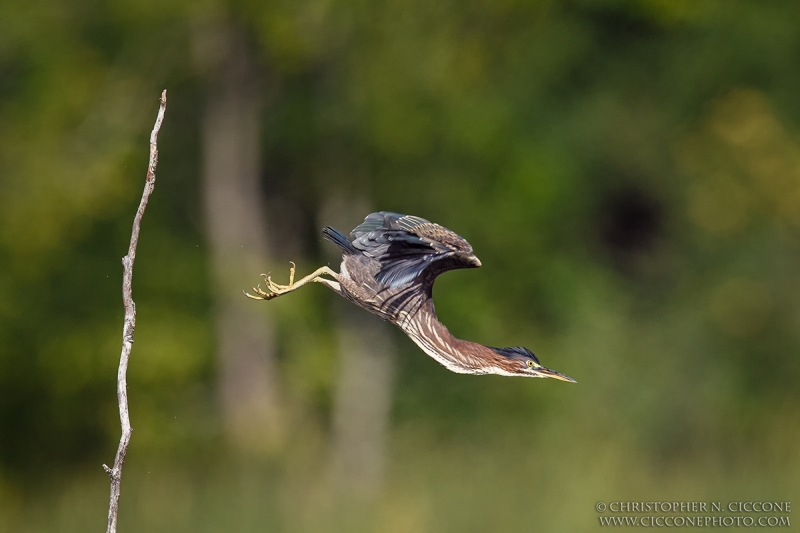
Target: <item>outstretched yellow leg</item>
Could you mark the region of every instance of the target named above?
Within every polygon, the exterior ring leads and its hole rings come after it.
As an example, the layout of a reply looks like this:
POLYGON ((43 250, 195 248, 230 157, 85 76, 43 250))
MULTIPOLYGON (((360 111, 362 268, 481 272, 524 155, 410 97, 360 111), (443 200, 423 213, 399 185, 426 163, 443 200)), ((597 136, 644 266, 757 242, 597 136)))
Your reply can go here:
POLYGON ((279 296, 293 291, 310 282, 317 282, 322 283, 339 292, 339 282, 320 277, 327 274, 336 280, 338 275, 327 266, 321 267, 312 273, 297 281, 294 281, 296 266, 294 262, 290 262, 289 282, 288 285, 282 285, 274 282, 269 274, 262 274, 265 280, 267 291, 262 290, 260 286, 252 287, 252 291, 256 294, 244 293, 248 298, 259 300, 270 300, 279 296))

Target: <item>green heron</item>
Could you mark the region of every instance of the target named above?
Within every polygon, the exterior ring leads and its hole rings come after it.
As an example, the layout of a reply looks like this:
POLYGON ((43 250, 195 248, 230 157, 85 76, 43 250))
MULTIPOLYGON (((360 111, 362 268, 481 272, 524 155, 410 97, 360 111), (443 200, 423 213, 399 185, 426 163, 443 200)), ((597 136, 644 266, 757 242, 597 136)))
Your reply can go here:
POLYGON ((451 371, 466 374, 497 374, 506 376, 545 377, 574 382, 572 378, 542 366, 534 353, 523 347, 496 348, 456 338, 436 316, 432 296, 433 283, 438 275, 449 270, 480 267, 481 263, 466 240, 446 228, 419 217, 387 212, 369 214, 363 223, 352 230, 350 238, 329 226, 322 230, 323 236, 342 250, 342 261, 339 274, 325 266, 295 282, 295 264, 291 263, 288 285, 276 284, 269 275, 264 275, 267 291, 254 286, 255 295, 245 293, 250 299, 269 300, 293 291, 311 282, 321 283, 361 307, 400 328, 427 354, 451 371))

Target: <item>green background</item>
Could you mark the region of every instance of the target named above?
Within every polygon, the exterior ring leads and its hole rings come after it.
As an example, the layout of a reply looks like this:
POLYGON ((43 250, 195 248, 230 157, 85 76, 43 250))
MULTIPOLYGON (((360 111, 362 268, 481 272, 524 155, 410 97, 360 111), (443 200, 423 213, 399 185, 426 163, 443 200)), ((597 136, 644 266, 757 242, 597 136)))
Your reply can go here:
MULTIPOLYGON (((169 89, 157 184, 144 220, 134 276, 138 323, 128 377, 133 435, 122 480, 121 531, 376 531, 380 532, 593 531, 599 527, 596 501, 789 501, 800 506, 800 97, 800 5, 795 0, 759 2, 724 0, 419 1, 45 1, 0 3, 0 531, 98 531, 105 526, 109 482, 100 464, 112 462, 120 430, 114 389, 122 329, 121 264, 144 181, 149 136, 162 88, 169 89), (436 311, 456 336, 496 346, 527 345, 548 366, 576 378, 576 385, 553 381, 455 375, 436 364, 397 331, 390 333, 397 355, 381 488, 365 501, 351 501, 319 481, 329 456, 336 376, 338 296, 317 285, 267 304, 276 323, 277 377, 288 412, 282 439, 264 453, 241 453, 230 446, 216 406, 215 303, 202 205, 202 111, 214 93, 196 45, 199 25, 229 24, 242 35, 263 79, 261 186, 277 231, 271 269, 282 282, 287 260, 297 261, 300 275, 335 259, 320 235, 326 202, 336 199, 347 231, 373 208, 420 215, 454 230, 471 242, 484 267, 445 274, 437 281, 436 311)), ((358 313, 361 328, 379 327, 378 319, 358 313)), ((261 270, 239 284, 249 288, 261 270)))

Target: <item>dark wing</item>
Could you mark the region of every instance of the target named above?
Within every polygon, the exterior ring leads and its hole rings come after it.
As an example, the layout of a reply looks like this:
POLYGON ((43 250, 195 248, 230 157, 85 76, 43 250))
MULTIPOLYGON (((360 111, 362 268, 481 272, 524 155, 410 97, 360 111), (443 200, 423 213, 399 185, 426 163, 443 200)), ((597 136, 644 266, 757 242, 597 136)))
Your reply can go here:
POLYGON ((360 252, 354 248, 350 240, 342 233, 334 228, 328 226, 322 229, 322 233, 325 238, 338 246, 344 254, 352 254, 360 252))
POLYGON ((473 254, 472 248, 467 241, 455 233, 439 225, 418 217, 388 212, 380 212, 368 215, 364 222, 351 232, 352 246, 368 256, 380 262, 381 267, 376 277, 377 281, 390 287, 398 287, 413 280, 428 268, 433 277, 445 271, 460 268, 478 267, 480 263, 473 254))

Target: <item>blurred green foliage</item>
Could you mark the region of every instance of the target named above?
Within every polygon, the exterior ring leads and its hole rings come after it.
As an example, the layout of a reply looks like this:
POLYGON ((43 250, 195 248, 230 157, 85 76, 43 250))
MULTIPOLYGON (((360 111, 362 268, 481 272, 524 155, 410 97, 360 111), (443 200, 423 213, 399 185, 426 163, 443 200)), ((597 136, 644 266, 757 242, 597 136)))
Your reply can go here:
MULTIPOLYGON (((264 111, 264 183, 275 226, 302 237, 302 259, 278 253, 279 264, 294 258, 304 272, 329 256, 317 233, 324 198, 364 197, 381 209, 417 214, 452 228, 472 242, 484 268, 447 274, 437 282, 436 308, 455 335, 494 345, 527 345, 550 366, 577 378, 578 385, 450 374, 398 335, 401 355, 392 422, 388 484, 365 530, 393 532, 588 530, 597 527, 594 503, 601 500, 799 500, 800 264, 800 9, 796 2, 653 0, 307 2, 63 2, 0 3, 0 531, 86 530, 104 525, 107 481, 99 465, 112 459, 119 431, 114 384, 122 319, 119 258, 124 254, 146 169, 147 141, 160 89, 168 88, 170 101, 162 134, 158 184, 144 220, 133 285, 139 318, 129 377, 133 439, 123 480, 121 527, 129 531, 352 530, 352 522, 331 520, 330 502, 314 487, 324 464, 335 363, 332 295, 317 287, 271 303, 280 322, 281 379, 295 415, 289 444, 279 456, 244 465, 225 453, 212 397, 214 364, 206 245, 199 199, 200 117, 207 91, 201 56, 191 36, 208 21, 228 18, 246 31, 268 77, 269 104, 264 111)), ((354 226, 367 213, 347 213, 354 226)))

